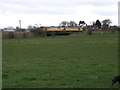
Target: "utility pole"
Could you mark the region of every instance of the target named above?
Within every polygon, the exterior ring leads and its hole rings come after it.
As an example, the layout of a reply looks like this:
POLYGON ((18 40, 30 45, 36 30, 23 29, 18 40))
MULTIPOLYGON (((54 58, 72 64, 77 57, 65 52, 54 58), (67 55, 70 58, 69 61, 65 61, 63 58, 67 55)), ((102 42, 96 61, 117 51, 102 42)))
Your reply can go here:
POLYGON ((19 20, 19 26, 21 30, 21 20, 19 20))

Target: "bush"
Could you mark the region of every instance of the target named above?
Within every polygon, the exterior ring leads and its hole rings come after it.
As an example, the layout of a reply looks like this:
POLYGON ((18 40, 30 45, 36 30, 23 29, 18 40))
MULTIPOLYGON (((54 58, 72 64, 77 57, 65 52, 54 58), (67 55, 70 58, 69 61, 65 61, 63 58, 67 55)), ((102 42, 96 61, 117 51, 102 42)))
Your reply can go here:
POLYGON ((86 33, 89 35, 92 35, 92 28, 91 27, 87 27, 86 29, 86 33))
POLYGON ((9 37, 7 38, 14 38, 14 33, 13 32, 9 32, 9 37))
POLYGON ((89 29, 87 32, 88 35, 92 35, 92 30, 89 29))
POLYGON ((37 29, 32 29, 31 31, 34 35, 35 36, 47 36, 47 35, 46 31, 44 31, 40 28, 35 28, 37 29))

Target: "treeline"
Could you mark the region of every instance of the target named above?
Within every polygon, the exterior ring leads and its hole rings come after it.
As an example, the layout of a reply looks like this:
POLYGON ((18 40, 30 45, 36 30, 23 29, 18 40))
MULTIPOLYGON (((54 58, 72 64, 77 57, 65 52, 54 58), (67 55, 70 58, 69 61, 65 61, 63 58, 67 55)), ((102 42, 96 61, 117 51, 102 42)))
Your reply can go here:
MULTIPOLYGON (((113 26, 109 25, 113 22, 109 19, 106 19, 100 22, 99 20, 97 20, 91 23, 91 25, 87 25, 85 21, 80 21, 77 23, 73 21, 62 21, 59 25, 58 27, 79 27, 83 29, 83 33, 88 33, 86 34, 92 35, 94 33, 116 33, 120 31, 120 27, 119 27, 115 25, 113 26)), ((27 29, 23 29, 19 27, 15 27, 17 28, 15 29, 11 26, 8 27, 0 30, 2 30, 2 38, 26 38, 30 37, 43 36, 47 36, 47 32, 44 30, 47 30, 47 27, 40 26, 36 24, 34 25, 36 26, 28 25, 28 28, 27 29)), ((56 33, 53 32, 52 31, 51 36, 54 36, 52 35, 56 33)), ((55 26, 50 26, 53 27, 55 26)))

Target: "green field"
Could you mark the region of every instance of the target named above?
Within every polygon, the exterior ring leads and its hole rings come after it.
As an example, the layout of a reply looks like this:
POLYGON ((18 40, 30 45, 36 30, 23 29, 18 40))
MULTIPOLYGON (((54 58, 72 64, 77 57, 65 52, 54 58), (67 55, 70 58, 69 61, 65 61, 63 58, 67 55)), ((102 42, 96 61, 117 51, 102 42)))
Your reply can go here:
MULTIPOLYGON (((116 34, 98 34, 88 35, 82 34, 80 35, 59 36, 51 37, 38 37, 34 38, 16 39, 3 39, 3 47, 2 51, 3 61, 3 88, 111 88, 111 85, 113 77, 118 74, 118 35, 116 34)), ((118 87, 118 85, 117 84, 112 87, 118 87)))

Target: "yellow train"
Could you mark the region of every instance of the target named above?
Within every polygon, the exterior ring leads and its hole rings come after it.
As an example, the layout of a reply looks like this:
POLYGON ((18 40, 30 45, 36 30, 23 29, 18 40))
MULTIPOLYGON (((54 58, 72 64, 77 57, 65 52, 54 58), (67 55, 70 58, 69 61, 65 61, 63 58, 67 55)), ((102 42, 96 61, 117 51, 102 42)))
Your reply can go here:
POLYGON ((73 32, 82 32, 84 29, 80 27, 41 27, 41 31, 42 30, 48 33, 46 34, 49 35, 68 35, 72 33, 73 32))
POLYGON ((57 32, 58 31, 69 31, 74 32, 79 31, 83 31, 83 29, 78 27, 48 27, 47 30, 47 32, 53 31, 57 32))

